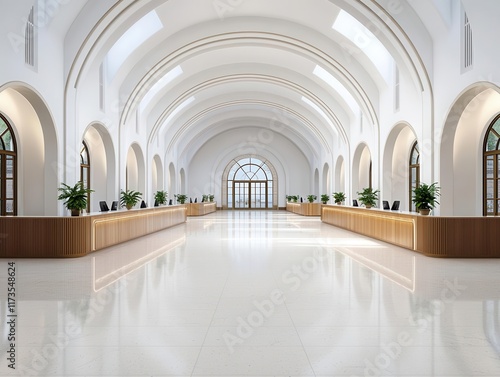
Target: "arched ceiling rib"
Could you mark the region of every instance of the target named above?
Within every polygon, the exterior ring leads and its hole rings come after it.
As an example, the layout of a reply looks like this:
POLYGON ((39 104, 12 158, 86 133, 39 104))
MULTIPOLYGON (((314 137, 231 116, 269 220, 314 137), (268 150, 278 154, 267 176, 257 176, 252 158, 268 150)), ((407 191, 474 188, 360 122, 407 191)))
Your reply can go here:
MULTIPOLYGON (((238 81, 252 86, 244 88, 256 95, 245 98, 250 105, 270 94, 283 99, 277 102, 267 101, 283 107, 294 105, 296 131, 305 139, 312 136, 315 140, 310 144, 328 151, 335 138, 341 137, 348 143, 349 128, 358 122, 361 115, 377 128, 380 95, 388 87, 373 63, 354 42, 333 27, 336 19, 344 10, 374 31, 373 38, 378 38, 392 54, 402 74, 409 75, 417 87, 421 87, 422 66, 416 67, 411 58, 418 55, 414 47, 408 39, 402 42, 397 39, 407 37, 383 8, 373 0, 360 0, 354 3, 343 0, 319 0, 312 2, 301 2, 256 0, 244 2, 223 12, 214 9, 213 2, 201 2, 193 0, 154 0, 137 2, 123 0, 116 3, 95 28, 103 31, 99 37, 91 39, 94 47, 81 50, 89 53, 83 60, 86 71, 96 70, 116 41, 146 15, 153 13, 162 25, 125 59, 116 76, 109 84, 112 92, 120 99, 127 98, 122 108, 120 126, 126 126, 136 118, 145 123, 137 127, 152 141, 168 116, 176 112, 176 107, 189 99, 195 98, 173 118, 182 124, 175 126, 176 143, 190 149, 195 145, 190 138, 204 134, 204 128, 212 125, 205 121, 191 121, 207 114, 222 110, 204 97, 211 95, 211 102, 228 103, 226 97, 241 96, 241 90, 232 84, 238 81), (138 118, 134 116, 142 99, 162 75, 179 66, 183 73, 164 88, 156 92, 144 113, 138 118), (329 83, 325 77, 314 73, 319 68, 333 78, 329 83), (345 91, 335 89, 335 85, 343 85, 345 91), (230 71, 223 74, 221 70, 228 67, 230 71), (392 25, 383 24, 386 17, 392 25), (355 100, 347 101, 345 93, 355 100)), ((89 2, 82 13, 90 13, 89 2)))

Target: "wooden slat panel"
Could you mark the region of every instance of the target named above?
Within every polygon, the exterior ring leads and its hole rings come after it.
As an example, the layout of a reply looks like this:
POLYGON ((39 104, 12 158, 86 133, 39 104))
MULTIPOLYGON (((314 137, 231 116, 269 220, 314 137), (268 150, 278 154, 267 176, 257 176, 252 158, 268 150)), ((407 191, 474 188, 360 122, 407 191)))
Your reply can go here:
POLYGON ((297 214, 305 216, 321 216, 321 211, 322 203, 287 203, 286 210, 291 212, 297 214))
POLYGON ((324 205, 322 211, 322 221, 329 224, 419 252, 428 256, 439 257, 481 258, 500 258, 500 243, 497 236, 500 226, 500 217, 445 217, 423 216, 416 214, 384 211, 376 209, 369 209, 328 205, 324 205))
POLYGON ((210 202, 208 203, 191 203, 187 204, 187 208, 188 210, 187 215, 190 216, 201 216, 214 212, 216 212, 216 202, 210 202))

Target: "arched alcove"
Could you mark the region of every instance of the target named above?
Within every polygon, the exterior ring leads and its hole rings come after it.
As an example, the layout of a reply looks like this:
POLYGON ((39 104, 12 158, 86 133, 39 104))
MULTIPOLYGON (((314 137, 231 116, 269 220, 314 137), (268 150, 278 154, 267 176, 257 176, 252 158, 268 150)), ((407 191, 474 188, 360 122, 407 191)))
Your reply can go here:
POLYGON ((152 181, 152 189, 151 191, 153 194, 158 191, 163 190, 164 190, 164 182, 163 165, 160 156, 156 155, 153 158, 151 167, 152 181))
POLYGON ((117 200, 116 193, 116 166, 115 151, 112 139, 106 127, 99 123, 92 123, 86 130, 83 136, 83 140, 86 144, 89 150, 90 160, 90 175, 91 189, 95 190, 91 195, 91 212, 99 211, 99 201, 111 202, 117 200))
POLYGON ((440 210, 440 215, 471 216, 481 216, 483 212, 483 150, 485 134, 494 117, 498 114, 500 107, 500 95, 497 88, 490 85, 479 84, 469 88, 456 99, 447 117, 441 140, 441 155, 440 178, 439 186, 441 187, 440 210))
POLYGON ((326 194, 330 196, 332 194, 331 189, 330 168, 329 164, 325 163, 323 167, 322 181, 321 192, 320 194, 326 194))
POLYGON ((345 176, 345 161, 343 156, 339 156, 336 163, 335 170, 335 187, 334 191, 337 192, 343 192, 347 194, 346 191, 347 191, 345 181, 346 183, 345 176))
POLYGON ((175 167, 173 163, 169 163, 169 180, 168 187, 169 197, 173 198, 173 195, 176 194, 177 186, 176 175, 176 171, 175 167))
MULTIPOLYGON (((19 173, 17 183, 17 215, 58 215, 58 207, 62 210, 62 204, 58 203, 57 196, 58 182, 63 178, 65 170, 69 168, 58 161, 58 146, 54 121, 44 100, 31 88, 22 83, 12 83, 0 88, 0 110, 7 119, 13 130, 17 144, 17 168, 19 173)), ((79 151, 75 151, 74 164, 78 162, 79 151)))
POLYGON ((144 157, 141 149, 138 144, 135 143, 130 146, 127 156, 126 173, 126 188, 129 190, 133 190, 141 192, 144 199, 146 193, 145 190, 145 166, 144 157))
POLYGON ((187 195, 186 192, 186 174, 184 168, 181 168, 180 173, 179 171, 179 176, 180 190, 179 194, 183 194, 187 195))
POLYGON ((363 188, 370 187, 372 183, 372 162, 371 153, 368 147, 365 143, 361 143, 356 149, 353 159, 352 170, 352 194, 357 198, 357 192, 362 191, 363 188))
POLYGON ((316 168, 314 171, 314 177, 312 194, 316 195, 319 199, 320 192, 319 194, 319 185, 320 179, 319 174, 319 170, 316 168))
POLYGON ((405 123, 399 123, 391 130, 386 141, 383 157, 382 175, 382 195, 381 200, 387 200, 390 202, 396 200, 400 201, 400 209, 405 211, 409 210, 409 195, 410 191, 409 165, 411 149, 417 138, 415 132, 409 124, 405 123))

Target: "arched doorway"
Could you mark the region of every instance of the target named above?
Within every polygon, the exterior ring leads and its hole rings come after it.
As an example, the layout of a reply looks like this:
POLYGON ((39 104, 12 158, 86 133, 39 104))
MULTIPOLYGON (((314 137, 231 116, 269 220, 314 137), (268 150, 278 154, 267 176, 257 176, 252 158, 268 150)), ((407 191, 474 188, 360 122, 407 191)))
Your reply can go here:
POLYGON ((247 157, 236 160, 234 159, 227 170, 227 209, 272 209, 277 207, 277 183, 275 180, 276 174, 274 169, 269 162, 259 158, 253 157, 247 157))
POLYGON ((0 216, 17 216, 17 172, 16 161, 17 151, 14 133, 7 120, 7 119, 0 114, 0 216))

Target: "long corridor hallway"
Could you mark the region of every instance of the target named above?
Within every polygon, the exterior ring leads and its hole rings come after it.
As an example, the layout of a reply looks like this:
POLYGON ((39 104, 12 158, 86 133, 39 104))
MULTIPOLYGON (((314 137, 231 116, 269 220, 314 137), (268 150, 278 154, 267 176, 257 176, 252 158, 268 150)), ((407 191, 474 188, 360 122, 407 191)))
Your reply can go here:
POLYGON ((9 368, 6 288, 0 292, 2 311, 0 376, 308 376, 500 376, 500 293, 494 282, 500 270, 500 260, 433 259, 324 224, 317 218, 300 216, 283 211, 219 211, 203 217, 189 217, 185 224, 77 259, 65 260, 30 259, 2 260, 0 279, 2 287, 7 287, 8 263, 15 263, 17 292, 16 345, 16 371, 9 368))

